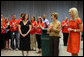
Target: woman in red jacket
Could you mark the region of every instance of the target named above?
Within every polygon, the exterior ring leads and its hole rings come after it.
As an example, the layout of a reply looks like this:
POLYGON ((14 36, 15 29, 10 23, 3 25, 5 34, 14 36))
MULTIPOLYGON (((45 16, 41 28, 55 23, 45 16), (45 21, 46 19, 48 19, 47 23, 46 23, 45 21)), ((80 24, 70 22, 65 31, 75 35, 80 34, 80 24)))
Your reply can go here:
POLYGON ((11 37, 11 47, 14 51, 15 47, 16 49, 17 51, 18 49, 18 26, 16 18, 16 15, 13 15, 12 18, 11 22, 10 20, 10 25, 11 37), (14 42, 14 38, 16 40, 16 48, 14 44, 15 44, 14 42))
POLYGON ((63 38, 64 46, 67 46, 68 39, 69 33, 68 28, 69 28, 68 24, 69 20, 68 22, 68 18, 67 16, 63 22, 62 20, 62 28, 63 38))
POLYGON ((41 33, 43 28, 44 30, 44 24, 42 20, 42 17, 38 17, 37 19, 37 23, 36 28, 37 29, 36 32, 36 36, 38 47, 38 53, 41 53, 41 33))
POLYGON ((35 17, 33 16, 32 15, 31 20, 32 28, 30 32, 30 38, 31 46, 31 50, 36 50, 36 38, 35 34, 36 32, 36 28, 35 30, 36 24, 35 17))
POLYGON ((11 39, 10 32, 10 24, 8 23, 10 23, 8 18, 6 16, 5 20, 6 28, 6 34, 5 46, 6 49, 9 49, 9 39, 11 39), (8 42, 8 48, 6 47, 7 43, 6 42, 8 42))
POLYGON ((0 42, 1 46, 1 49, 4 49, 5 47, 5 42, 6 33, 5 29, 6 31, 6 26, 5 21, 4 23, 2 17, 1 20, 1 44, 0 42))

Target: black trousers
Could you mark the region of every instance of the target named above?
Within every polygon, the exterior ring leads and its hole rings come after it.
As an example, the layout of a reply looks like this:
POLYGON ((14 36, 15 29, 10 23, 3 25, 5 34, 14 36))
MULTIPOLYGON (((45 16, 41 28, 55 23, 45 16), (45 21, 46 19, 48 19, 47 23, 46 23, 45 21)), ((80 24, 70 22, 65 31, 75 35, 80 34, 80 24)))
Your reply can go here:
POLYGON ((82 34, 81 40, 83 40, 83 31, 82 34))
POLYGON ((5 42, 6 34, 1 34, 0 43, 1 49, 4 49, 5 47, 5 42))
POLYGON ((38 48, 41 49, 41 35, 37 34, 36 33, 36 37, 38 48))
POLYGON ((59 54, 59 37, 54 36, 50 36, 49 40, 50 42, 50 56, 58 56, 59 54))
POLYGON ((14 49, 16 48, 14 47, 18 48, 18 32, 16 31, 12 32, 11 33, 11 48, 14 49), (15 46, 14 40, 15 38, 16 44, 15 46))
POLYGON ((63 38, 64 46, 67 46, 68 39, 69 33, 63 33, 63 38))

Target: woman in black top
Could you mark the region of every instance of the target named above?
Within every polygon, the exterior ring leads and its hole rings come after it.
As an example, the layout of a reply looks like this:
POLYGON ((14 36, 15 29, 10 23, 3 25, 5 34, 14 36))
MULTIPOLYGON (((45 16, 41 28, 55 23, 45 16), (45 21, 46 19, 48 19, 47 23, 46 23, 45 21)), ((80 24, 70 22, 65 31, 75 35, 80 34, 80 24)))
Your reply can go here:
POLYGON ((9 20, 6 16, 5 20, 6 28, 6 33, 5 45, 5 49, 10 49, 9 48, 9 39, 11 39, 10 34, 10 29, 9 20), (6 41, 8 41, 8 48, 6 46, 7 42, 6 44, 6 41))
POLYGON ((27 56, 28 54, 29 49, 30 51, 30 34, 29 33, 31 29, 31 24, 29 20, 28 19, 28 14, 25 14, 22 21, 19 23, 19 27, 20 37, 20 50, 22 50, 22 54, 24 57, 24 51, 27 51, 27 56))

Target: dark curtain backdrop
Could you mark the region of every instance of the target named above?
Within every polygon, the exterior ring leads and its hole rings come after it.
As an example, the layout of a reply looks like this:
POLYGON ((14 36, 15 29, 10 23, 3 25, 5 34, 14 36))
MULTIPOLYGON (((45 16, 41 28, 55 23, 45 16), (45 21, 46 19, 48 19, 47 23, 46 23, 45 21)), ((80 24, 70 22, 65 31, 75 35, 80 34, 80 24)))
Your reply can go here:
POLYGON ((45 13, 47 16, 47 20, 48 18, 51 23, 51 13, 54 12, 58 12, 59 14, 59 18, 58 18, 62 23, 62 20, 64 20, 66 16, 69 17, 70 20, 69 13, 68 15, 68 10, 73 7, 76 7, 78 9, 79 13, 79 15, 83 22, 83 1, 1 1, 1 14, 3 14, 5 18, 7 16, 11 21, 11 18, 12 14, 16 14, 18 20, 20 17, 20 15, 22 12, 30 14, 29 15, 29 19, 30 17, 30 16, 34 15, 36 17, 41 16, 43 16, 41 15, 45 13))

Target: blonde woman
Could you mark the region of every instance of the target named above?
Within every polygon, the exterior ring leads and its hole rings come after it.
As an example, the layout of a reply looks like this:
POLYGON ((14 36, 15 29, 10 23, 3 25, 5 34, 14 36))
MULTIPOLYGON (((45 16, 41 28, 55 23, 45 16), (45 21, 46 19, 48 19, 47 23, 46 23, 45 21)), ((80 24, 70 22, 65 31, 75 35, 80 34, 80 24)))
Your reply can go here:
POLYGON ((58 13, 52 13, 51 16, 51 18, 53 22, 50 23, 48 29, 48 31, 50 39, 50 56, 58 56, 59 54, 59 41, 60 35, 61 25, 59 20, 58 22, 58 13))
POLYGON ((72 19, 69 21, 69 24, 70 28, 68 30, 70 31, 69 36, 68 42, 67 51, 71 53, 73 57, 74 56, 78 56, 79 51, 80 47, 80 32, 83 32, 83 28, 81 19, 79 17, 77 8, 73 8, 69 9, 69 14, 72 19))

